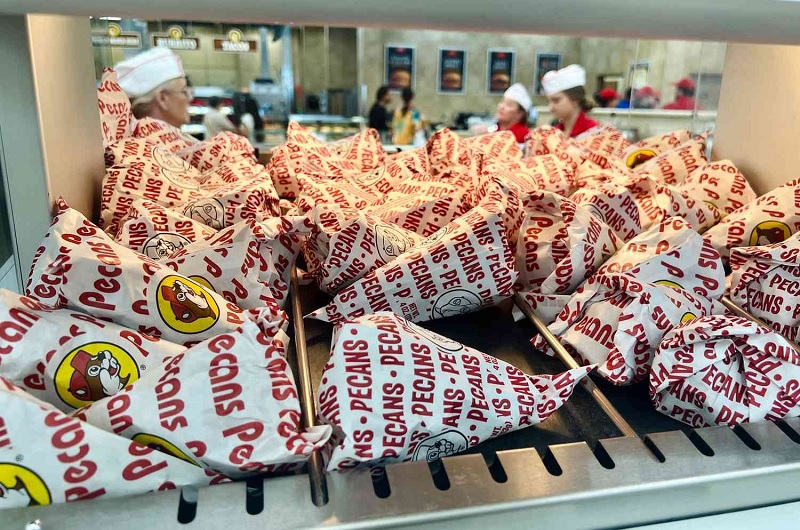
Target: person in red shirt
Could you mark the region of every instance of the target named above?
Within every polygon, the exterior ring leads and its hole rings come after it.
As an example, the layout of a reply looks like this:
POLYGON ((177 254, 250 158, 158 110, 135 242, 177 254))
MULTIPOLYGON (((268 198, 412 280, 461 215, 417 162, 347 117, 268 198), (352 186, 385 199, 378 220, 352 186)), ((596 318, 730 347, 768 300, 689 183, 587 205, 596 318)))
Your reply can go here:
POLYGON ((506 91, 503 98, 497 106, 496 118, 498 131, 510 130, 514 135, 518 143, 523 143, 530 129, 527 127, 528 117, 528 113, 532 104, 531 99, 526 89, 522 83, 516 83, 510 87, 506 91))
POLYGON ((689 78, 683 78, 673 85, 676 86, 676 99, 671 103, 664 105, 662 109, 669 110, 701 110, 701 107, 696 105, 695 95, 696 87, 695 82, 689 78))
POLYGON ((616 108, 617 104, 622 98, 622 96, 612 88, 606 88, 596 93, 594 98, 600 107, 609 108, 616 108))
POLYGON ((548 99, 548 109, 558 121, 556 128, 563 130, 568 137, 575 137, 599 125, 597 121, 593 120, 586 115, 594 106, 592 102, 587 99, 585 89, 586 79, 585 70, 579 65, 572 64, 560 70, 546 73, 542 78, 542 84, 548 99))

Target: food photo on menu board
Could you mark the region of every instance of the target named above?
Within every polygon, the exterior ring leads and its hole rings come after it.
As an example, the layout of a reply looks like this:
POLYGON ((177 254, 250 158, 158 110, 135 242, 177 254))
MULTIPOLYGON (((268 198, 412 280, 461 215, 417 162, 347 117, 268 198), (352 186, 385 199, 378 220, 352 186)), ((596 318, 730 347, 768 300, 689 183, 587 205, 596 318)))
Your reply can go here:
POLYGON ((413 88, 415 79, 415 50, 412 46, 398 45, 385 45, 385 83, 391 90, 401 90, 405 88, 413 88))
POLYGON ((545 94, 542 82, 542 79, 545 74, 551 71, 558 71, 561 67, 561 54, 555 53, 537 53, 536 58, 535 91, 536 95, 543 95, 545 94))
POLYGON ((439 52, 438 77, 437 92, 443 94, 462 94, 465 92, 466 80, 466 50, 450 48, 440 48, 439 52))
POLYGON ((488 71, 487 80, 488 92, 491 94, 502 94, 514 83, 515 75, 515 53, 513 49, 503 48, 493 48, 488 50, 488 71))

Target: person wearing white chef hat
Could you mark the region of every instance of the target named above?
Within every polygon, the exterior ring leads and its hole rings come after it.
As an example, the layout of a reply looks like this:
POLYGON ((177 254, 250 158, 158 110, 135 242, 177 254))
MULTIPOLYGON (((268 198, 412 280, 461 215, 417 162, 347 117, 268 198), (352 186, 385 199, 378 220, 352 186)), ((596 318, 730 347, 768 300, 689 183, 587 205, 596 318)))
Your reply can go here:
POLYGON ((585 90, 586 78, 585 70, 579 65, 573 64, 556 71, 547 72, 542 78, 542 84, 548 99, 548 109, 559 122, 556 128, 564 131, 567 136, 572 137, 578 136, 588 130, 598 126, 598 122, 587 117, 586 113, 594 107, 593 103, 587 99, 585 90))
POLYGON ((497 126, 499 131, 509 130, 514 134, 518 143, 523 143, 530 129, 527 127, 528 113, 532 104, 531 98, 523 84, 519 83, 515 83, 505 91, 503 98, 497 106, 496 116, 497 126))
POLYGON ((118 75, 119 83, 130 99, 133 114, 138 119, 149 117, 161 120, 174 126, 179 127, 189 122, 188 108, 192 97, 191 89, 187 86, 187 82, 180 58, 172 50, 162 47, 156 47, 116 64, 114 68, 118 75))

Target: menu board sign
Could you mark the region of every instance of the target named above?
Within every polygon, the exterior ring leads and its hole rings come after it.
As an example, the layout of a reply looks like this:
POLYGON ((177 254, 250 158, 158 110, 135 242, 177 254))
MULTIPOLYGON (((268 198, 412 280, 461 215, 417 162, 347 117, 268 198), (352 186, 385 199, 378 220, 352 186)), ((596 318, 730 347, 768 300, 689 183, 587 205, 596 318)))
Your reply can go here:
POLYGON ((389 86, 391 90, 401 90, 404 88, 413 88, 415 85, 415 49, 413 46, 401 45, 393 45, 385 44, 384 71, 384 84, 389 86))
POLYGON ((502 94, 514 83, 515 75, 515 53, 513 48, 490 48, 488 51, 487 91, 491 94, 502 94))
POLYGON ((215 38, 213 42, 215 51, 231 53, 249 53, 256 52, 258 47, 258 40, 245 39, 242 31, 236 28, 232 28, 224 38, 215 38))
POLYGON ((555 53, 537 53, 536 57, 535 80, 535 94, 540 95, 545 95, 542 83, 542 79, 545 74, 550 71, 559 70, 561 66, 561 54, 555 53))
POLYGON ((93 33, 91 37, 93 46, 102 47, 135 48, 141 48, 142 44, 141 32, 123 32, 120 26, 114 23, 109 23, 106 33, 93 33))
POLYGON ((466 58, 467 54, 466 50, 454 48, 439 48, 439 54, 437 84, 437 93, 442 94, 464 94, 466 85, 466 58))
POLYGON ((199 38, 185 36, 183 29, 179 26, 175 25, 170 27, 166 34, 152 34, 152 42, 153 46, 166 47, 175 50, 179 50, 190 51, 200 49, 200 43, 199 38))

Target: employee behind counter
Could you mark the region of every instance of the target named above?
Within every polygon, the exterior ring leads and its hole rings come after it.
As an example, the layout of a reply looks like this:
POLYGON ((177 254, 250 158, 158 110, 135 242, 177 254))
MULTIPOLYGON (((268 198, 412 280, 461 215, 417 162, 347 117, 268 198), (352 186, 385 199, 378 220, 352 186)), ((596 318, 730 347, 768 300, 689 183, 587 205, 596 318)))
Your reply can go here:
POLYGON ((510 130, 514 135, 518 143, 523 143, 530 129, 527 126, 528 118, 528 114, 532 105, 532 101, 524 85, 520 83, 516 83, 505 91, 503 98, 498 104, 495 118, 496 120, 496 127, 489 128, 484 125, 477 125, 469 130, 474 135, 487 134, 485 133, 510 130))

